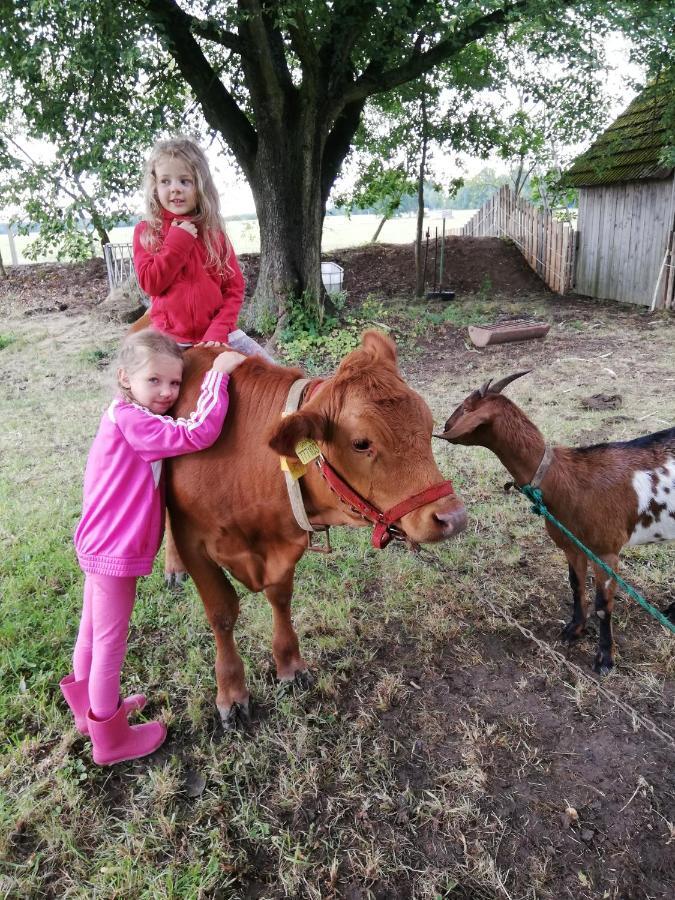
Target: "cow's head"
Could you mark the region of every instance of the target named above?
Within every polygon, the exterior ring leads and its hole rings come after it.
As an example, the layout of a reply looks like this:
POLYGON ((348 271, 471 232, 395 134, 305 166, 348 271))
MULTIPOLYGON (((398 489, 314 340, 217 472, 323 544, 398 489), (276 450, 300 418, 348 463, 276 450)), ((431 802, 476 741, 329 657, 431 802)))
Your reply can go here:
MULTIPOLYGON (((270 446, 281 455, 294 458, 296 444, 303 438, 313 439, 319 444, 325 457, 355 491, 383 511, 443 481, 431 449, 432 418, 429 408, 419 395, 408 387, 398 371, 395 344, 380 332, 370 331, 364 334, 360 347, 345 357, 334 376, 322 384, 299 411, 280 421, 270 439, 270 446)), ((399 524, 410 538, 418 542, 438 541, 456 534, 466 526, 466 512, 461 501, 453 494, 420 507, 402 516, 399 524)), ((335 498, 334 503, 344 521, 357 526, 367 524, 335 498)))

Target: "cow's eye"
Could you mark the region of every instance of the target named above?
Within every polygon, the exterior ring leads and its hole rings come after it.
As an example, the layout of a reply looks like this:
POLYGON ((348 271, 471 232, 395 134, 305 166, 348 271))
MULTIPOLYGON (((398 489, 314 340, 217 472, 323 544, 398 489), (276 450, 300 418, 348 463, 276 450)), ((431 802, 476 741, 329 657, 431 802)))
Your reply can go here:
POLYGON ((363 452, 369 450, 371 445, 369 440, 365 438, 361 439, 357 439, 352 442, 352 446, 356 451, 363 452))

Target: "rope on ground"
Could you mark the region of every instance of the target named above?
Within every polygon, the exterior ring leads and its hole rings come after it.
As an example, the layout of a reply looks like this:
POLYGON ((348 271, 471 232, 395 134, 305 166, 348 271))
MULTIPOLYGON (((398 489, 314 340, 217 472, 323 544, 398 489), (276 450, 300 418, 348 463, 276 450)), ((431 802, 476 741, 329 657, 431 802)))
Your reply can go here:
MULTIPOLYGON (((548 644, 540 639, 529 629, 521 624, 508 612, 494 603, 488 598, 475 592, 471 591, 472 597, 490 609, 497 616, 505 620, 511 627, 515 628, 525 637, 536 645, 546 655, 554 659, 584 681, 590 684, 605 698, 628 714, 634 724, 638 724, 667 744, 670 748, 675 750, 675 740, 672 735, 663 730, 650 719, 638 711, 631 705, 603 686, 593 677, 548 644)), ((449 567, 444 565, 436 555, 420 547, 415 555, 427 562, 443 575, 454 576, 455 574, 449 567)))

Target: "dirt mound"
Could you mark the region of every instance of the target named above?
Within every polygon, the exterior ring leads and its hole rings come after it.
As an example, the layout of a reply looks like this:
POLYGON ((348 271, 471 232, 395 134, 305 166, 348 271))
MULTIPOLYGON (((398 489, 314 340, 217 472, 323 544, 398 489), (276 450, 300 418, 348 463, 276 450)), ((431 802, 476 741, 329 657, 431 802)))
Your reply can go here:
POLYGON ((102 301, 109 291, 105 263, 102 258, 95 258, 79 263, 40 263, 7 267, 8 279, 0 279, 0 311, 7 312, 7 304, 21 309, 28 315, 70 310, 77 311, 94 306, 102 301))
MULTIPOLYGON (((543 282, 530 268, 513 243, 496 238, 451 236, 446 238, 444 260, 444 288, 463 293, 471 293, 480 290, 489 280, 491 288, 498 292, 527 293, 545 290, 543 282)), ((375 244, 332 253, 329 257, 345 268, 344 289, 359 300, 371 293, 381 296, 390 297, 414 294, 415 287, 414 245, 375 244)), ((440 263, 440 240, 437 254, 431 241, 427 261, 427 290, 432 289, 436 254, 440 263)))
MULTIPOLYGON (((492 289, 499 292, 525 294, 546 290, 544 283, 531 269, 513 243, 497 238, 452 236, 445 239, 444 287, 461 293, 477 292, 489 282, 492 289)), ((388 298, 415 294, 414 244, 378 244, 333 251, 323 256, 338 263, 344 270, 343 288, 352 300, 361 300, 370 294, 388 298)), ((259 270, 259 256, 255 254, 243 254, 239 258, 247 283, 247 293, 253 293, 259 270)), ((440 241, 436 252, 431 242, 427 262, 427 290, 433 289, 433 276, 436 255, 440 263, 440 241)))
MULTIPOLYGON (((0 311, 8 304, 19 305, 27 315, 59 311, 76 311, 96 306, 109 294, 104 259, 96 258, 83 263, 47 263, 8 267, 9 278, 0 280, 0 311)), ((451 237, 445 239, 444 287, 463 293, 472 293, 488 285, 493 291, 517 294, 526 294, 546 290, 544 284, 529 267, 516 247, 510 242, 495 238, 451 237)), ((335 261, 344 268, 344 288, 351 300, 360 301, 370 294, 385 298, 412 295, 415 289, 414 245, 374 244, 331 252, 324 257, 335 261)), ((247 297, 253 294, 259 271, 259 254, 242 254, 239 258, 247 284, 247 297)), ((433 288, 433 273, 436 253, 431 242, 427 262, 427 289, 433 288)))

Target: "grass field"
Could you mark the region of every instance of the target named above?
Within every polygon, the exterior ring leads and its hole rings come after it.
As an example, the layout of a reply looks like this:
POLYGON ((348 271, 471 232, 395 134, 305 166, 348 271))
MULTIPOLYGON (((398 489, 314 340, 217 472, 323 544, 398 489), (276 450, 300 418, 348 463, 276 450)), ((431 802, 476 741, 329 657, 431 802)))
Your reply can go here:
MULTIPOLYGON (((17 307, 4 310, 0 336, 1 576, 0 657, 0 897, 15 898, 360 898, 643 900, 673 896, 675 816, 672 751, 560 663, 552 662, 480 601, 487 596, 552 645, 568 609, 565 565, 524 501, 501 490, 506 474, 488 451, 437 445, 438 461, 468 505, 471 525, 463 536, 435 551, 448 571, 443 575, 398 547, 376 552, 366 531, 336 530, 333 556, 307 555, 298 566, 293 619, 317 682, 308 691, 281 692, 272 677, 270 612, 263 598, 241 590, 242 612, 236 632, 256 710, 251 731, 224 733, 214 714, 213 641, 193 586, 173 595, 165 587, 159 567, 140 586, 123 677, 125 690, 148 689, 148 717, 160 716, 170 728, 167 743, 154 757, 105 769, 92 765, 89 742, 76 732, 56 686, 68 667, 80 609, 82 581, 70 540, 79 514, 82 472, 90 441, 111 390, 110 358, 120 334, 117 326, 70 312, 27 317, 17 307)), ((399 338, 404 371, 442 422, 464 395, 487 378, 534 366, 536 373, 509 391, 553 442, 581 443, 635 436, 675 421, 672 317, 646 317, 642 310, 553 299, 545 294, 524 301, 470 296, 442 309, 403 303, 378 308, 377 319, 399 338), (503 345, 479 354, 466 341, 465 324, 489 319, 498 313, 546 315, 554 324, 546 343, 503 345), (581 410, 579 399, 601 389, 622 394, 621 413, 581 410)), ((675 667, 672 637, 626 600, 617 609, 618 668, 604 683, 623 701, 671 729, 675 667)), ((674 598, 675 558, 672 545, 629 549, 623 558, 626 577, 662 609, 674 598)), ((589 673, 595 641, 592 634, 571 651, 574 662, 589 673)))
MULTIPOLYGON (((325 251, 361 245, 370 241, 379 223, 379 217, 371 215, 356 215, 350 218, 343 216, 329 216, 325 219, 322 247, 325 251)), ((259 232, 257 220, 228 221, 227 228, 237 253, 259 252, 259 232)), ((411 243, 415 238, 416 218, 407 216, 392 219, 385 223, 377 241, 383 243, 411 243)), ((460 227, 474 215, 475 210, 452 210, 452 217, 446 219, 446 231, 460 227)), ((115 228, 109 233, 113 243, 131 243, 134 228, 115 228)), ((432 241, 436 227, 440 235, 442 228, 442 219, 433 212, 424 220, 424 229, 429 228, 432 241)), ((19 263, 28 261, 22 251, 33 238, 29 236, 16 236, 15 241, 19 263)), ((6 234, 0 234, 0 253, 6 265, 11 263, 9 240, 6 234)))

